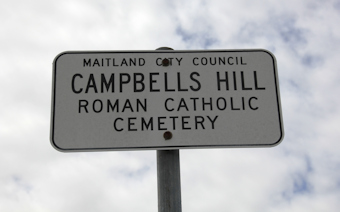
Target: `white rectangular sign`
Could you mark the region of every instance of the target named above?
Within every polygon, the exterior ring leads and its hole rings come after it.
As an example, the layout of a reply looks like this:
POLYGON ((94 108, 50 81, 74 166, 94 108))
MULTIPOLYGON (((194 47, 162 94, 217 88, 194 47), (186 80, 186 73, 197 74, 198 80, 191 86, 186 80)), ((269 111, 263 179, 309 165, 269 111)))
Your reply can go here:
POLYGON ((205 148, 216 147, 250 147, 273 146, 281 142, 284 134, 283 129, 276 61, 274 55, 266 50, 249 50, 156 51, 78 52, 63 52, 56 57, 53 64, 53 80, 51 130, 51 144, 59 151, 87 151, 151 149, 205 148))

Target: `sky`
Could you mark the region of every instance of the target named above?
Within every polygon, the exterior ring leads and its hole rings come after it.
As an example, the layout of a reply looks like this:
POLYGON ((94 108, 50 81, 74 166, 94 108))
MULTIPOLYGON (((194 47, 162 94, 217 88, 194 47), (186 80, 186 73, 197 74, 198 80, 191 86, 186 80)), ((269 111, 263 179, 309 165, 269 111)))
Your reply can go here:
POLYGON ((27 212, 122 211, 157 211, 157 163, 155 150, 64 153, 55 150, 50 143, 50 125, 53 60, 59 53, 72 50, 87 51, 154 50, 165 45, 177 50, 250 49, 267 49, 275 55, 277 62, 285 137, 280 145, 269 148, 243 148, 185 149, 180 151, 182 210, 200 212, 210 211, 223 212, 270 212, 337 211, 340 207, 340 135, 339 126, 340 118, 339 101, 340 84, 339 60, 340 38, 340 0, 301 0, 273 1, 269 0, 249 1, 195 0, 179 1, 147 0, 143 1, 125 0, 108 1, 104 0, 61 1, 33 0, 29 1, 17 0, 7 1, 1 0, 0 15, 1 22, 0 33, 0 197, 0 211, 27 212))

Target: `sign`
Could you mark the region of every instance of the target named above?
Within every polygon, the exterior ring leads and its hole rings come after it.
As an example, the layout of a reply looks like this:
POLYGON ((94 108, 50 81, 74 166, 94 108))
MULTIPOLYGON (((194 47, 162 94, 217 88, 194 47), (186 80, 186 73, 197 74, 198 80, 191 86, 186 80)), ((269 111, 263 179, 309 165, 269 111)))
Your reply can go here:
POLYGON ((279 87, 275 56, 266 50, 225 50, 175 51, 124 51, 108 52, 104 51, 92 52, 63 52, 56 57, 53 63, 53 81, 51 127, 51 144, 59 151, 97 151, 112 150, 157 149, 234 147, 249 147, 276 146, 283 138, 283 127, 280 102, 279 87))

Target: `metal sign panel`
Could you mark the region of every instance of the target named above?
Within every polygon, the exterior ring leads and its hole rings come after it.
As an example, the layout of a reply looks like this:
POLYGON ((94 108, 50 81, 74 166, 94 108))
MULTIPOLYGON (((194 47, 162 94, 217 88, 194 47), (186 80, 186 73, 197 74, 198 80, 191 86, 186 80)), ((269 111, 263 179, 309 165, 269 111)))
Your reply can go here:
POLYGON ((53 64, 53 81, 51 127, 51 144, 59 151, 92 151, 146 149, 211 148, 209 147, 256 147, 277 145, 283 138, 283 129, 276 62, 274 55, 266 50, 256 50, 249 50, 163 51, 71 52, 63 52, 56 57, 53 64))

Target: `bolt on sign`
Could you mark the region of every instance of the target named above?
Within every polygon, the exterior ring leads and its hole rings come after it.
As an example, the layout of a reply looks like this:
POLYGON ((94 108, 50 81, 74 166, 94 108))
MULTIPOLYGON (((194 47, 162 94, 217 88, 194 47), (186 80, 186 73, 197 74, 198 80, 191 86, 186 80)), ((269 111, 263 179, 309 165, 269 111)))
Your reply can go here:
POLYGON ((104 51, 88 52, 76 51, 64 52, 55 57, 53 64, 53 80, 51 126, 51 143, 58 151, 93 151, 116 150, 159 149, 234 147, 257 147, 274 146, 280 143, 284 136, 276 61, 273 54, 266 50, 255 49, 249 50, 152 51, 104 51))

